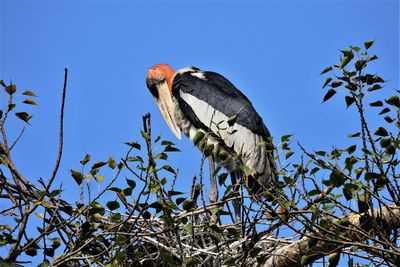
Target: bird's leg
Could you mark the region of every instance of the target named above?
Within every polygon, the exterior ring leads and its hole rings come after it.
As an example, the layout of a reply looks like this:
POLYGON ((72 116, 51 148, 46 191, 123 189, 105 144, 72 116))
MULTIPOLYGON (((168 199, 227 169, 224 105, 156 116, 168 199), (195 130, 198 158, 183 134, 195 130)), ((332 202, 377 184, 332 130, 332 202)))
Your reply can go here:
POLYGON ((209 163, 210 177, 210 203, 213 203, 218 201, 218 188, 215 173, 215 167, 214 160, 212 155, 211 154, 208 158, 209 163))
MULTIPOLYGON (((235 171, 230 173, 232 185, 233 186, 234 194, 235 196, 239 196, 239 188, 240 186, 238 182, 238 179, 240 179, 240 173, 239 171, 235 171)), ((238 223, 238 225, 241 221, 241 199, 234 199, 232 202, 232 204, 234 208, 236 223, 238 223)))

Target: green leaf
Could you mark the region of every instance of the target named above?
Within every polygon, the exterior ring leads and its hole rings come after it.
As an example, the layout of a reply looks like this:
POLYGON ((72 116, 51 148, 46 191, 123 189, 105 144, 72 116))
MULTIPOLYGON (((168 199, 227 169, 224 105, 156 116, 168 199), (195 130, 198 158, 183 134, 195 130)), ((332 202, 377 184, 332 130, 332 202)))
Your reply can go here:
POLYGON ((398 108, 400 108, 400 101, 398 96, 396 95, 391 96, 388 100, 387 98, 386 103, 388 103, 388 104, 396 106, 398 108))
POLYGON ((382 111, 378 114, 380 115, 390 112, 390 109, 386 107, 387 108, 382 109, 382 111))
POLYGON ((124 245, 124 244, 128 239, 126 235, 120 234, 116 236, 115 242, 119 245, 124 245))
POLYGON ((336 88, 342 85, 344 83, 340 81, 334 81, 336 82, 332 82, 331 85, 332 88, 336 88))
POLYGON ((330 66, 326 68, 320 72, 320 75, 324 74, 332 70, 333 69, 332 66, 330 66))
POLYGON ((349 147, 345 150, 350 154, 352 154, 356 149, 357 145, 353 145, 349 147))
POLYGON ((52 191, 47 194, 50 198, 52 198, 58 195, 60 195, 61 192, 63 192, 59 189, 56 189, 52 191))
POLYGON ((132 193, 133 189, 130 187, 126 187, 128 188, 123 189, 123 194, 126 196, 130 196, 132 193))
POLYGON ((168 196, 175 196, 184 194, 185 193, 178 191, 170 190, 167 192, 168 196))
POLYGON ((168 159, 168 155, 166 153, 162 152, 160 153, 159 153, 156 155, 154 157, 155 160, 161 159, 162 160, 166 160, 168 159))
POLYGON ((6 87, 5 86, 5 91, 10 95, 14 94, 15 93, 17 88, 16 89, 16 85, 12 84, 10 85, 6 87))
POLYGON ((385 153, 389 154, 390 155, 395 155, 396 151, 396 147, 392 145, 390 145, 385 148, 385 153))
POLYGON ((377 179, 381 177, 381 174, 372 172, 368 172, 364 175, 366 176, 364 177, 366 181, 369 181, 377 179))
POLYGON ((31 105, 37 105, 37 103, 31 99, 30 98, 26 98, 22 103, 28 104, 31 105))
POLYGON ((379 127, 375 132, 374 134, 378 136, 380 136, 384 137, 389 135, 386 129, 382 127, 379 127))
POLYGON ((150 135, 146 132, 142 130, 141 129, 141 134, 143 138, 147 141, 151 140, 150 139, 150 135))
POLYGON ((98 161, 96 162, 95 162, 91 168, 92 169, 96 169, 101 167, 107 164, 107 162, 102 162, 98 161))
POLYGON ((34 92, 30 91, 31 90, 27 90, 25 91, 21 94, 28 96, 37 97, 34 92))
POLYGON ((358 52, 362 49, 361 48, 356 46, 350 46, 350 47, 353 51, 358 52))
POLYGON ((205 136, 205 133, 202 131, 198 131, 194 137, 193 140, 194 144, 197 145, 201 142, 199 141, 202 141, 205 136))
POLYGON ((82 173, 74 169, 71 169, 70 171, 72 176, 78 185, 82 185, 81 184, 83 180, 83 178, 84 178, 82 173))
POLYGON ((133 180, 126 178, 127 183, 130 188, 134 189, 136 186, 136 182, 133 180))
POLYGON ((182 197, 180 197, 175 200, 175 201, 177 205, 179 205, 185 201, 186 201, 186 198, 182 197))
POLYGON ((86 154, 83 160, 80 161, 81 164, 84 165, 89 162, 91 158, 89 154, 86 154))
POLYGON ((340 252, 334 252, 336 253, 332 253, 328 255, 329 265, 329 267, 334 267, 338 266, 338 265, 340 258, 340 252))
POLYGON ((142 163, 144 162, 142 158, 143 157, 137 156, 133 157, 128 157, 126 161, 129 162, 142 162, 142 163))
POLYGON ((391 139, 389 138, 383 138, 380 140, 380 144, 382 148, 384 148, 390 145, 391 143, 391 139))
POLYGON ((210 156, 212 153, 214 149, 214 144, 209 144, 207 145, 206 145, 204 150, 203 152, 206 157, 210 156))
POLYGON ((315 190, 312 190, 308 192, 308 196, 312 197, 313 196, 317 195, 321 193, 321 191, 317 189, 313 189, 315 190))
POLYGON ((367 50, 368 49, 374 44, 374 41, 370 40, 365 42, 364 41, 364 46, 367 50))
POLYGON ((93 177, 94 176, 99 172, 99 169, 91 169, 90 173, 93 177))
POLYGON ((225 182, 228 175, 228 173, 221 173, 218 177, 218 181, 220 186, 222 186, 225 182))
POLYGON ((361 189, 358 185, 350 183, 346 184, 345 184, 343 188, 343 195, 345 196, 346 200, 350 200, 354 198, 360 190, 361 189))
POLYGON ((166 146, 172 146, 176 145, 172 142, 167 140, 165 140, 161 142, 161 145, 166 146))
POLYGON ((342 60, 340 66, 341 70, 342 69, 350 62, 353 57, 349 56, 345 56, 342 60))
POLYGON ((114 158, 110 156, 108 160, 108 165, 111 169, 115 169, 116 167, 116 162, 114 158))
POLYGON ((346 107, 348 108, 349 107, 355 102, 355 98, 351 96, 345 96, 346 107))
POLYGON ((167 145, 164 150, 164 152, 177 152, 181 151, 179 149, 169 145, 167 145))
POLYGON ((3 80, 0 80, 0 85, 3 85, 1 86, 6 87, 6 85, 3 80))
POLYGON ((27 123, 28 123, 28 122, 32 117, 32 116, 25 112, 19 112, 14 114, 20 119, 27 123))
POLYGON ((359 179, 361 175, 364 170, 364 168, 360 167, 354 170, 355 175, 356 173, 356 178, 359 179))
POLYGON ((317 167, 315 167, 311 170, 310 175, 312 175, 316 173, 321 169, 317 167))
POLYGON ((291 157, 294 153, 292 150, 288 150, 285 155, 285 159, 287 159, 291 157))
POLYGON ((301 258, 301 265, 303 266, 307 264, 309 259, 309 257, 305 255, 304 254, 301 258))
POLYGON ((190 233, 192 233, 193 227, 192 229, 192 224, 188 223, 187 223, 183 225, 182 228, 184 230, 190 233))
POLYGON ((35 248, 30 247, 29 249, 28 247, 28 249, 24 251, 26 255, 27 255, 32 257, 37 255, 37 249, 35 248))
POLYGON ((262 248, 258 247, 254 247, 249 253, 250 257, 254 258, 255 257, 262 251, 262 248))
POLYGON ((125 142, 125 144, 138 150, 142 149, 141 148, 141 145, 136 142, 125 142))
POLYGON ((323 85, 322 89, 326 87, 332 80, 332 78, 330 77, 328 77, 323 85))
POLYGON ((349 57, 353 58, 354 56, 354 54, 352 50, 340 50, 343 54, 345 57, 349 57))
POLYGON ((104 176, 100 175, 101 176, 94 176, 95 179, 97 183, 102 183, 104 180, 104 176))
POLYGON ((265 147, 267 151, 273 151, 274 147, 274 145, 273 145, 271 140, 267 140, 269 141, 262 141, 257 144, 257 146, 263 146, 265 147))
POLYGON ((227 151, 223 149, 222 149, 219 154, 219 157, 221 161, 225 161, 228 157, 229 155, 227 151))
POLYGON ((376 75, 373 77, 372 83, 381 83, 385 82, 382 78, 376 75))
POLYGON ((161 136, 157 136, 155 140, 154 141, 156 144, 161 138, 161 136))
POLYGON ((117 193, 121 193, 122 191, 123 190, 117 187, 112 187, 107 190, 115 192, 117 193))
POLYGON ((120 208, 120 205, 118 201, 108 201, 106 204, 107 207, 112 211, 117 209, 120 208))
POLYGON ((345 178, 341 173, 334 171, 333 170, 330 176, 330 181, 331 181, 333 186, 335 187, 339 187, 344 184, 345 180, 345 178))
POLYGON ((159 212, 163 209, 163 205, 158 201, 156 201, 152 203, 148 206, 151 208, 155 209, 157 214, 159 212))
POLYGON ((334 89, 330 89, 325 95, 323 99, 323 102, 325 102, 331 98, 332 96, 336 94, 336 91, 334 89))
POLYGON ((236 262, 235 257, 231 257, 227 259, 223 264, 223 266, 236 266, 236 262))
POLYGON ((361 133, 359 132, 356 133, 347 135, 348 138, 360 137, 361 135, 361 133))
POLYGON ((349 89, 351 91, 356 91, 358 88, 357 84, 352 82, 348 82, 345 86, 345 88, 349 89))
POLYGON ((377 59, 379 58, 375 55, 370 56, 367 60, 369 61, 372 61, 377 59))
POLYGON ((189 211, 195 208, 195 204, 193 200, 188 200, 184 201, 182 206, 184 210, 189 211))
POLYGON ((165 165, 161 168, 171 173, 176 174, 175 170, 170 166, 169 165, 165 165))
POLYGON ((281 141, 282 143, 285 142, 289 141, 291 139, 289 138, 293 136, 293 134, 288 134, 290 135, 284 135, 281 137, 281 141))
POLYGON ((10 111, 14 109, 16 105, 13 103, 11 104, 9 104, 8 107, 8 111, 10 111))
POLYGON ((184 265, 188 267, 193 266, 197 266, 201 264, 201 261, 199 259, 195 258, 186 258, 183 263, 184 263, 184 265))
POLYGON ((356 70, 359 71, 366 67, 367 63, 367 61, 363 59, 359 59, 361 60, 357 60, 354 65, 356 70))
POLYGON ((371 107, 379 107, 383 106, 383 102, 381 101, 376 101, 369 104, 371 107))
POLYGON ((387 116, 384 117, 385 121, 387 121, 388 123, 392 123, 394 121, 391 117, 387 116))
POLYGON ((367 89, 369 92, 370 92, 381 89, 382 87, 382 86, 378 84, 374 84, 373 86, 367 89))

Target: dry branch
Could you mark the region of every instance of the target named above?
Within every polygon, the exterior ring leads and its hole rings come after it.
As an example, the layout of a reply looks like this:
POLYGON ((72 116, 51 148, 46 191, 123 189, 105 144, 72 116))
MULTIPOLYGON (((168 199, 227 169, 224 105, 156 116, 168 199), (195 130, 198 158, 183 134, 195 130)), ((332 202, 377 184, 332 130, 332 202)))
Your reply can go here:
MULTIPOLYGON (((291 267, 302 266, 302 263, 307 262, 311 262, 338 251, 345 247, 352 246, 359 242, 363 242, 365 236, 360 235, 358 231, 353 231, 360 228, 370 231, 375 231, 370 227, 374 225, 370 223, 373 220, 378 220, 385 223, 388 229, 397 229, 400 225, 400 207, 394 206, 390 208, 392 209, 384 208, 380 212, 377 208, 372 212, 361 214, 352 214, 347 218, 350 223, 348 230, 342 232, 341 235, 352 240, 352 242, 344 241, 340 239, 335 240, 332 236, 319 232, 305 236, 299 240, 293 243, 280 248, 263 264, 264 267, 275 266, 286 266, 291 267), (375 218, 371 217, 375 215, 375 218)), ((397 251, 393 251, 391 252, 397 254, 400 261, 400 251, 397 247, 397 251)), ((359 245, 364 246, 361 243, 359 245)))

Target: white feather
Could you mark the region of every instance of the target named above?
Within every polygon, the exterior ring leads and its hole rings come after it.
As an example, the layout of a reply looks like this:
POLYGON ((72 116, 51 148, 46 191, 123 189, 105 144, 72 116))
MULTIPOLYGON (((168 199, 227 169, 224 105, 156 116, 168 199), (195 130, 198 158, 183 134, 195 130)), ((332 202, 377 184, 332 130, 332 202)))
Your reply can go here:
MULTIPOLYGON (((180 96, 193 110, 199 121, 211 129, 212 132, 224 142, 226 146, 233 149, 237 155, 241 155, 245 164, 250 168, 262 174, 269 165, 266 155, 265 147, 256 145, 263 140, 261 136, 236 123, 231 126, 229 126, 227 122, 229 118, 224 114, 218 110, 215 109, 206 102, 188 93, 180 92, 180 96)), ((177 106, 175 117, 177 124, 185 133, 190 139, 193 139, 198 130, 190 124, 190 123, 177 106)), ((214 154, 218 157, 221 148, 215 145, 214 154)), ((217 144, 219 141, 212 138, 207 143, 217 144)), ((232 161, 226 164, 232 165, 232 161)))

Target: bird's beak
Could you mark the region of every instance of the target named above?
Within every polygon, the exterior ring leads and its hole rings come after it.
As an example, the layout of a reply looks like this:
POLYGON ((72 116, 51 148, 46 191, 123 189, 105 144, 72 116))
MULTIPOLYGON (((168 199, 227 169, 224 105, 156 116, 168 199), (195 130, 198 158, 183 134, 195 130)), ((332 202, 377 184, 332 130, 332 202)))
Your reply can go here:
POLYGON ((177 125, 176 125, 174 117, 174 105, 172 97, 170 92, 168 88, 167 82, 166 82, 159 84, 157 87, 158 92, 157 96, 154 96, 155 102, 156 102, 158 107, 168 126, 176 137, 180 140, 181 140, 181 131, 177 125))

